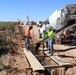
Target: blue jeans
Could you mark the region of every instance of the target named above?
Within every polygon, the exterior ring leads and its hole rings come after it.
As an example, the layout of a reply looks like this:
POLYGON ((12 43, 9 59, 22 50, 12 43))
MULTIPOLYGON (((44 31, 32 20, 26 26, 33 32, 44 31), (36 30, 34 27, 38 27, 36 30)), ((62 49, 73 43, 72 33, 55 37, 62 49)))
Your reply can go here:
POLYGON ((51 52, 51 55, 53 55, 54 51, 53 49, 54 39, 49 39, 48 42, 49 51, 51 52))
POLYGON ((26 49, 27 50, 29 50, 29 37, 25 37, 26 49))

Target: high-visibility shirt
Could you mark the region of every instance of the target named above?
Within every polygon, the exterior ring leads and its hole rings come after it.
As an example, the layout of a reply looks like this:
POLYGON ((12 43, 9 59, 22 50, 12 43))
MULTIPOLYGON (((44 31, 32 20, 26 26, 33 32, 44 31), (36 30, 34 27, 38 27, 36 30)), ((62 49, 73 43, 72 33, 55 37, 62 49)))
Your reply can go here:
POLYGON ((50 37, 52 38, 54 36, 56 36, 56 33, 52 31, 49 31, 48 33, 48 37, 52 36, 50 37))
POLYGON ((42 33, 42 37, 43 39, 48 37, 48 33, 44 33, 43 35, 42 33))
POLYGON ((28 29, 25 30, 25 35, 26 37, 30 37, 30 30, 28 29))

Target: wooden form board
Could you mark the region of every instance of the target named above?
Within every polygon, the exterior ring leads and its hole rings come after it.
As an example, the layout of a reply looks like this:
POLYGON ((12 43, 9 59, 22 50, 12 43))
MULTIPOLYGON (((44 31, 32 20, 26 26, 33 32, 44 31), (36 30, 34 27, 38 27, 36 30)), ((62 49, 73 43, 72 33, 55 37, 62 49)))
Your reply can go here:
POLYGON ((47 56, 51 56, 51 52, 50 54, 48 49, 47 51, 44 51, 44 52, 47 56))
POLYGON ((50 51, 45 51, 43 52, 47 55, 59 65, 68 65, 72 63, 69 63, 64 60, 63 61, 60 57, 53 55, 55 56, 51 56, 50 52, 49 54, 48 52, 50 51))
POLYGON ((36 58, 32 53, 30 50, 26 50, 24 47, 23 50, 30 64, 32 69, 34 70, 32 71, 44 70, 46 70, 44 68, 39 62, 36 58))
MULTIPOLYGON (((45 48, 44 47, 44 51, 47 51, 49 49, 45 48)), ((40 48, 39 46, 39 50, 42 50, 41 46, 40 48)))
MULTIPOLYGON (((44 53, 57 63, 59 65, 70 65, 72 63, 69 63, 64 60, 63 61, 60 57, 53 55, 55 56, 51 56, 51 53, 49 53, 49 50, 44 50, 44 53)), ((40 49, 42 50, 41 47, 40 49)))
POLYGON ((71 63, 66 62, 66 61, 61 59, 60 57, 56 56, 51 56, 51 59, 55 61, 57 64, 62 65, 70 65, 71 63))

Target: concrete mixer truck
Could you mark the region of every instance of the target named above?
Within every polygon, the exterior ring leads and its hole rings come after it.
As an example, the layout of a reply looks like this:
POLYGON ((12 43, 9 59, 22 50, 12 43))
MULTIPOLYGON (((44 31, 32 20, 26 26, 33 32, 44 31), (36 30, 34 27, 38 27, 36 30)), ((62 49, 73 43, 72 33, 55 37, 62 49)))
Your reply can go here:
MULTIPOLYGON (((57 10, 56 9, 52 15, 51 15, 49 19, 49 24, 50 22, 49 26, 52 26, 57 32, 57 38, 55 39, 55 43, 61 43, 59 44, 63 43, 67 43, 71 44, 76 43, 76 4, 71 4, 67 5, 63 8, 61 8, 57 10)), ((41 33, 43 32, 39 32, 39 35, 43 34, 41 33)), ((43 29, 38 30, 40 31, 43 29)), ((48 28, 48 27, 47 26, 47 28, 48 28)), ((46 30, 47 30, 47 29, 46 28, 46 30)))

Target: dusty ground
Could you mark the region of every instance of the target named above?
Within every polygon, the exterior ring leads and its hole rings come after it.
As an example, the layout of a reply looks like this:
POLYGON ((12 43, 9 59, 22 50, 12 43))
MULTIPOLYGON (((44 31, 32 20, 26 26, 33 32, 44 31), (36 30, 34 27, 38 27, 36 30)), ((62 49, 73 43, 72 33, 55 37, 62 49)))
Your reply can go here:
MULTIPOLYGON (((12 39, 15 44, 16 42, 17 46, 15 46, 14 45, 13 50, 10 51, 12 52, 5 55, 4 55, 0 58, 1 64, 0 62, 0 66, 2 66, 0 71, 0 75, 25 75, 29 73, 30 72, 28 69, 29 72, 27 72, 26 68, 29 68, 29 65, 25 56, 22 50, 20 38, 20 34, 18 34, 17 34, 15 38, 12 39), (1 65, 4 64, 5 66, 9 66, 6 68, 5 68, 1 65)), ((14 27, 17 29, 15 29, 17 33, 19 33, 18 27, 14 27)))
MULTIPOLYGON (((6 69, 0 70, 0 75, 31 75, 31 71, 26 69, 29 68, 29 65, 23 51, 21 45, 20 37, 19 33, 15 39, 14 37, 14 40, 18 45, 14 51, 12 52, 14 53, 10 53, 6 55, 1 57, 0 61, 7 66, 10 66, 10 68, 6 69)), ((76 56, 75 57, 76 53, 76 46, 72 46, 62 45, 54 45, 55 53, 53 54, 58 55, 60 55, 60 57, 68 62, 76 62, 75 58, 76 56)), ((39 29, 41 28, 36 26, 36 25, 32 26, 34 27, 34 41, 37 41, 42 40, 38 38, 38 29, 39 29)), ((73 67, 66 70, 66 75, 76 75, 76 67, 73 67)), ((25 26, 24 29, 25 29, 29 26, 25 26)), ((16 26, 16 30, 18 30, 17 28, 16 26)), ((20 31, 16 31, 18 32, 20 31)))
MULTIPOLYGON (((76 63, 76 46, 72 46, 62 45, 54 45, 55 51, 56 51, 55 54, 60 56, 62 60, 63 60, 67 61, 65 62, 76 63)), ((76 75, 76 66, 75 66, 68 68, 66 71, 66 75, 76 75)))

